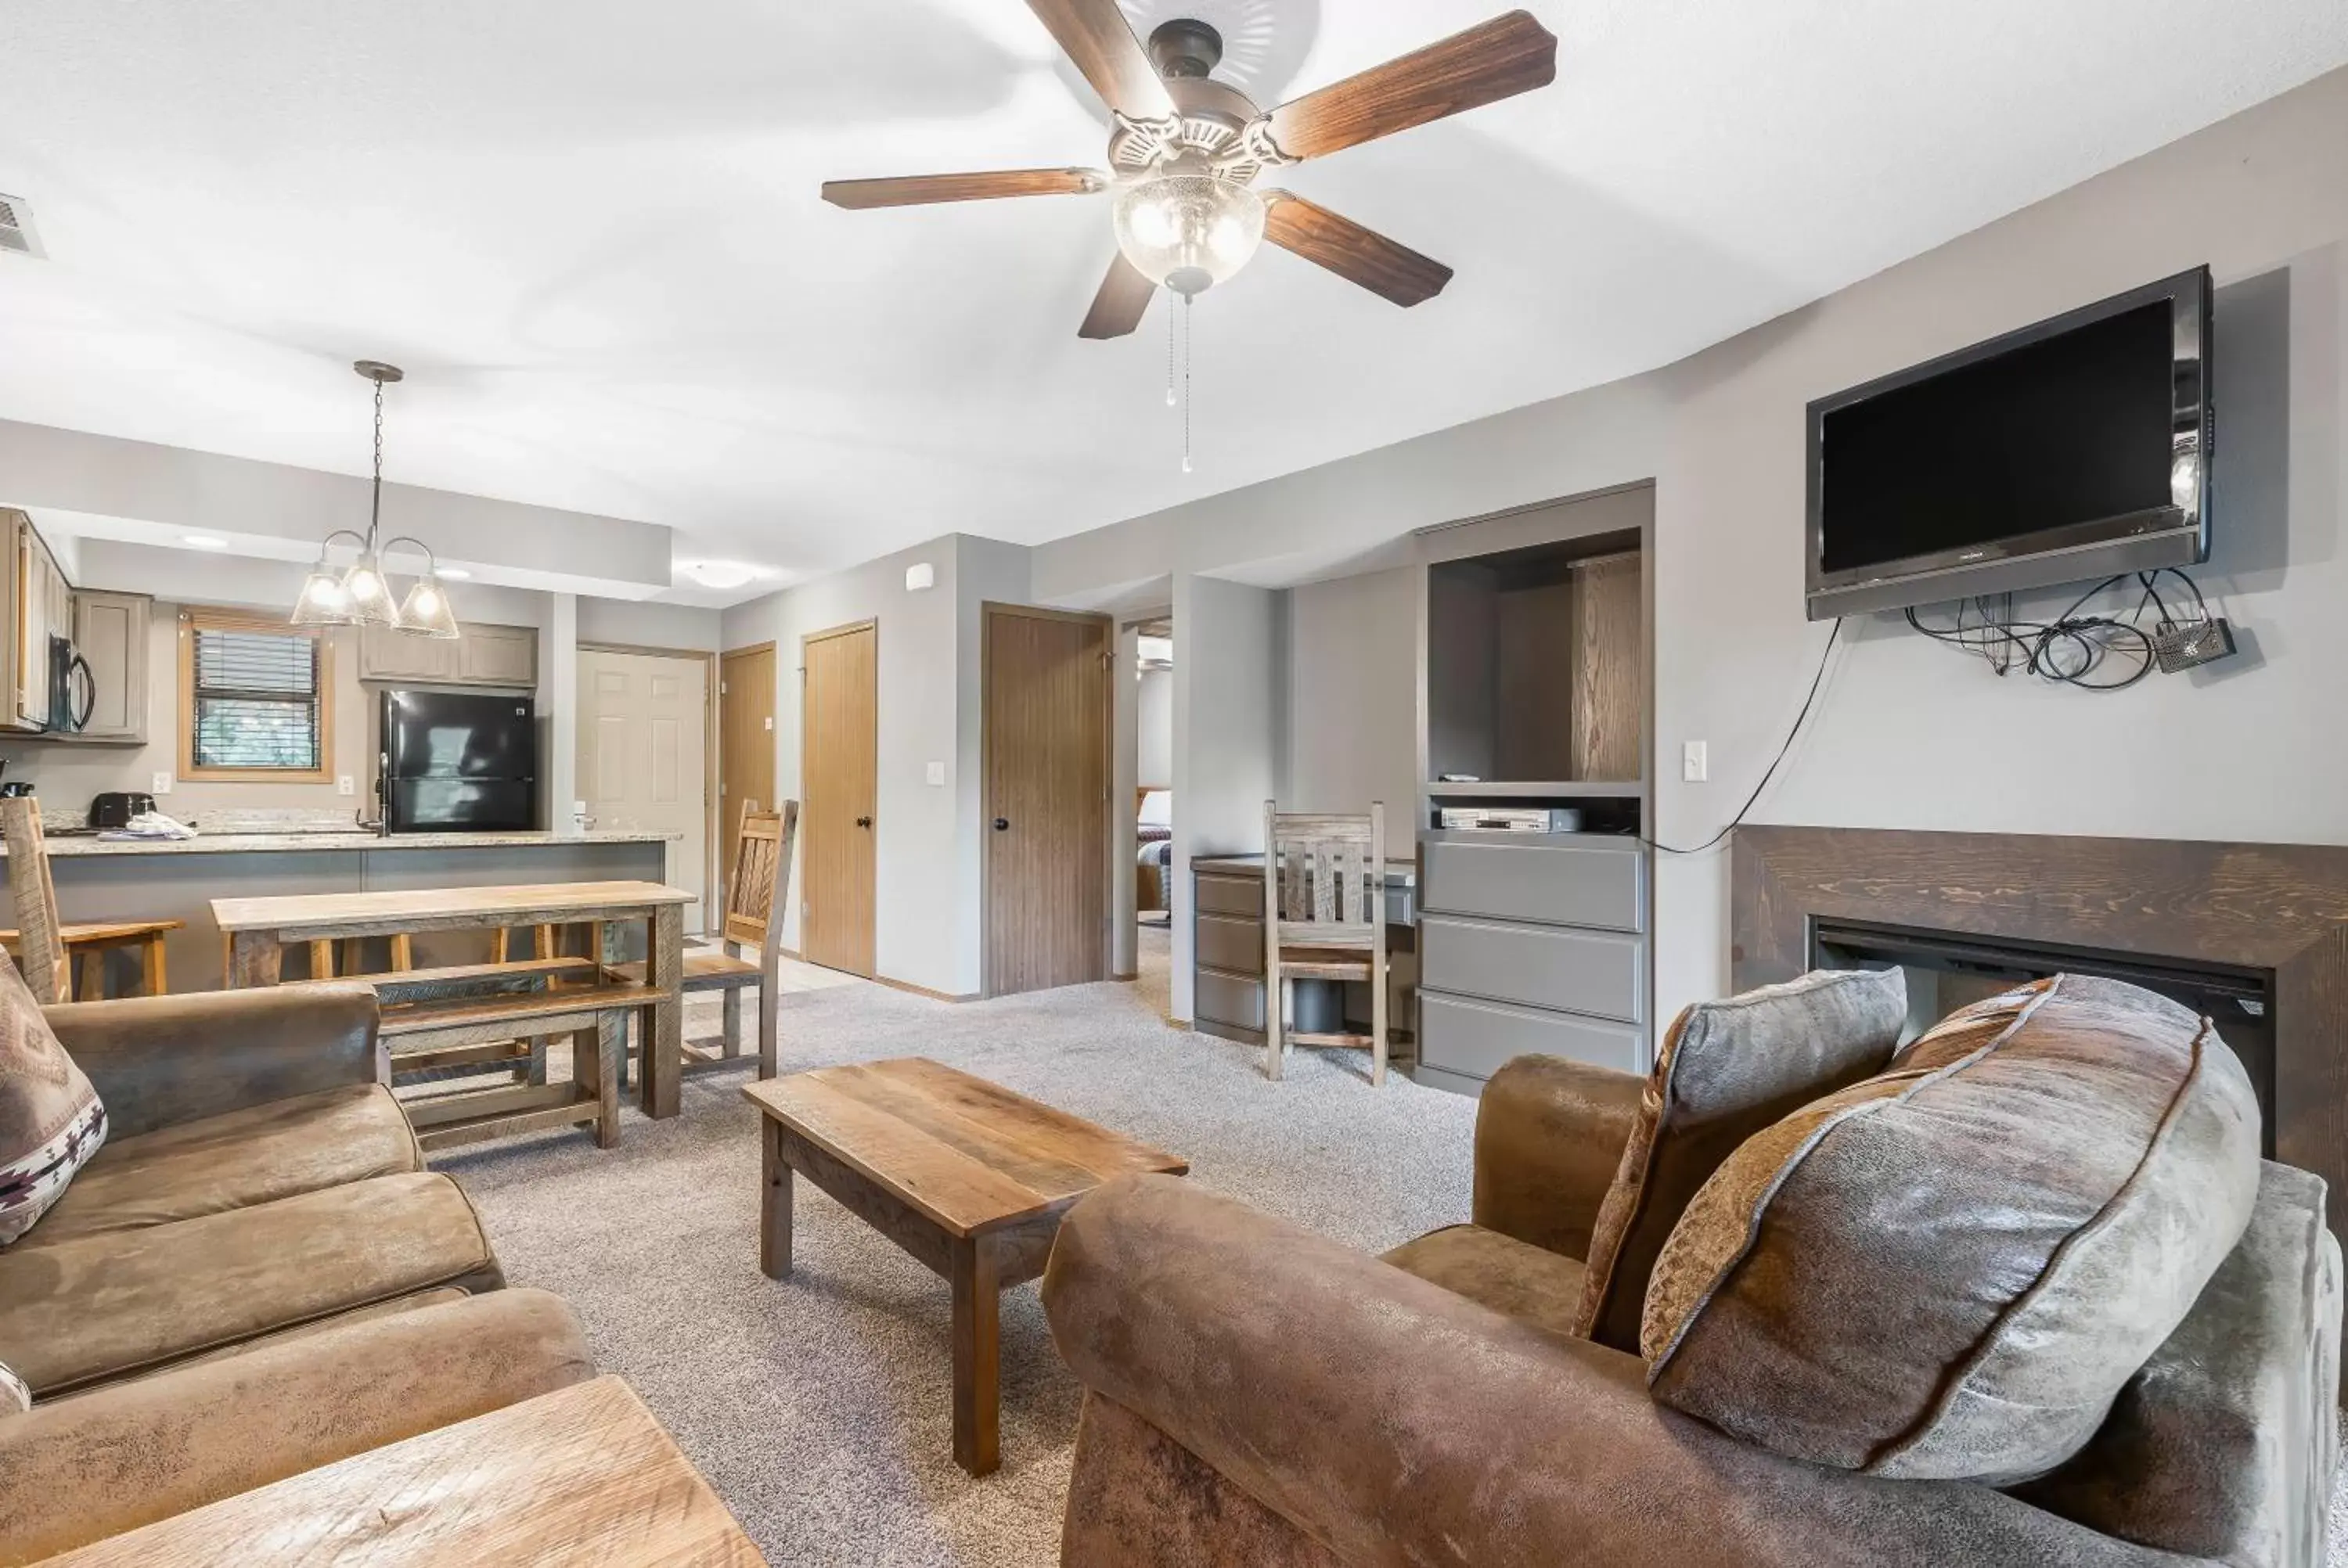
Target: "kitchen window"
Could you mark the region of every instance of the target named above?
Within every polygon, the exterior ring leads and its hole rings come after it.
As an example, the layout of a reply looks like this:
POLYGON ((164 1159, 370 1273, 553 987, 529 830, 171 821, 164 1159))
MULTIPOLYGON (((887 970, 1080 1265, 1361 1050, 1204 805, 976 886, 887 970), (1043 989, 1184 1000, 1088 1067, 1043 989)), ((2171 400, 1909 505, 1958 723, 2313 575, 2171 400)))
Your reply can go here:
POLYGON ((188 610, 180 617, 182 776, 196 780, 323 782, 332 777, 332 646, 316 628, 289 626, 281 620, 188 610))

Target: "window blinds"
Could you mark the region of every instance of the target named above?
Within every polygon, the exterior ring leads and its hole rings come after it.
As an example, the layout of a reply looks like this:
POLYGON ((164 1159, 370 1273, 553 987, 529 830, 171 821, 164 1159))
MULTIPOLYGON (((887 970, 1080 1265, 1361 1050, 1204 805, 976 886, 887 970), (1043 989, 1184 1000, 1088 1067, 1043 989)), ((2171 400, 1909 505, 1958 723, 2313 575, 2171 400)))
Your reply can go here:
POLYGON ((318 643, 309 633, 194 627, 194 760, 197 767, 314 771, 320 767, 318 643))

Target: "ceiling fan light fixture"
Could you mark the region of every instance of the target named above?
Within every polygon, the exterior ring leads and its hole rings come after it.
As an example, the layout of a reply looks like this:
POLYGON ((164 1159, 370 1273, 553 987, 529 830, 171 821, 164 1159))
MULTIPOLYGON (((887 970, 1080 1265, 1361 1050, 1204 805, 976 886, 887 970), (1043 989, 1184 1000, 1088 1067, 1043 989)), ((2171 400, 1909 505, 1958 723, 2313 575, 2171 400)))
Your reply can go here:
POLYGON ((1211 175, 1174 173, 1140 181, 1119 194, 1111 212, 1116 237, 1125 259, 1152 282, 1189 297, 1230 278, 1252 257, 1263 238, 1266 208, 1261 197, 1244 186, 1211 175))

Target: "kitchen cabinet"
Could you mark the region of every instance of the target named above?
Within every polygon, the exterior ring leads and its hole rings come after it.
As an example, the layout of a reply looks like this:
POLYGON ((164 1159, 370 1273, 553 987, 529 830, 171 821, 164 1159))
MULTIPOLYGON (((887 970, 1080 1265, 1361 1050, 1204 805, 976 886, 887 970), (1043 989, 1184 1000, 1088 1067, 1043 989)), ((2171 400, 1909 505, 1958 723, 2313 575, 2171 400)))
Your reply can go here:
POLYGON ((5 535, 6 592, 0 599, 5 616, 5 702, 0 704, 0 729, 34 733, 46 729, 49 706, 49 637, 70 634, 72 593, 49 550, 24 512, 0 508, 0 535, 5 535))
POLYGON ((72 638, 90 669, 95 700, 88 719, 77 739, 87 742, 143 743, 148 735, 149 641, 153 602, 147 595, 77 589, 70 595, 72 638))
POLYGON ((427 639, 376 625, 363 628, 360 641, 360 676, 363 681, 389 683, 530 688, 536 685, 538 633, 534 628, 463 622, 458 640, 427 639))
POLYGON ((459 679, 470 683, 517 688, 533 688, 537 681, 538 632, 535 628, 468 624, 458 642, 459 679))

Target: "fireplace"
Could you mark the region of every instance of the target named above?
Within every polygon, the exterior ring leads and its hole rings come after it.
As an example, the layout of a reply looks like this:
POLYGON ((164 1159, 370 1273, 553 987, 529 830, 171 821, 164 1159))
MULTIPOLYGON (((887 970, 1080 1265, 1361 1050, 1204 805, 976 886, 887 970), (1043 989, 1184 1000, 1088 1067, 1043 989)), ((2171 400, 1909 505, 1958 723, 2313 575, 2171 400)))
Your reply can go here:
POLYGON ((1810 921, 1807 967, 1821 968, 1904 968, 1909 978, 1909 1039, 1959 1008, 2025 982, 2065 972, 2122 980, 2161 994, 2209 1019, 2247 1071, 2261 1110, 2264 1153, 2274 1156, 2272 976, 2267 971, 2230 966, 2156 960, 2105 949, 1966 935, 1854 920, 1819 919, 1810 921))
POLYGON ((1816 966, 1900 964, 1920 979, 1917 1012, 1945 1011, 2013 980, 2064 969, 2124 979, 2171 996, 2213 1018, 2258 1087, 2268 1152, 2327 1181, 2332 1230, 2348 1235, 2348 847, 1775 826, 1745 826, 1734 836, 1731 921, 1733 985, 1738 989, 1788 979, 1816 966))

